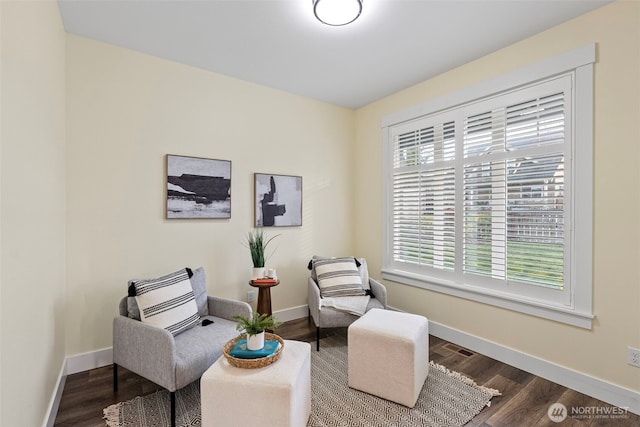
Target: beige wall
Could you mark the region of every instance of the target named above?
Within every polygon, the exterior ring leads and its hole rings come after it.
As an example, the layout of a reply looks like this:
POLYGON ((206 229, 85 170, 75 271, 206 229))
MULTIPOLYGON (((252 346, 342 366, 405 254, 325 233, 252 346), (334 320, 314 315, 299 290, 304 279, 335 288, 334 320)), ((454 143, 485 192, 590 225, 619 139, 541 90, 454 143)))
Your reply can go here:
POLYGON ((353 238, 351 230, 354 111, 348 110, 68 34, 67 41, 67 145, 67 245, 68 249, 67 338, 68 356, 112 346, 112 318, 117 312, 117 302, 125 295, 127 279, 158 276, 185 266, 205 266, 209 294, 245 300, 252 266, 248 250, 241 244, 253 225, 254 193, 253 172, 303 176, 303 227, 265 229, 269 236, 282 233, 274 242, 277 250, 266 266, 276 267, 281 284, 272 290, 273 311, 306 305, 306 263, 314 253, 351 254, 353 238), (165 220, 165 157, 167 153, 232 161, 232 216, 230 220, 165 220))
POLYGON ((639 189, 640 131, 637 125, 640 118, 640 3, 623 1, 612 4, 379 101, 356 111, 356 149, 367 157, 359 157, 356 164, 354 225, 356 232, 356 252, 368 258, 372 274, 379 277, 382 249, 382 191, 380 119, 387 114, 413 106, 442 95, 593 42, 598 43, 598 58, 595 68, 595 106, 594 265, 580 268, 593 268, 593 305, 596 318, 591 331, 387 281, 390 304, 404 310, 424 314, 433 321, 630 389, 640 391, 640 369, 626 365, 626 351, 628 344, 640 349, 640 193, 639 189))
POLYGON ((0 3, 1 19, 1 101, 0 194, 1 214, 0 231, 2 239, 0 255, 1 329, 1 364, 0 426, 37 426, 43 422, 65 358, 64 321, 65 257, 65 36, 56 2, 4 1, 0 3))

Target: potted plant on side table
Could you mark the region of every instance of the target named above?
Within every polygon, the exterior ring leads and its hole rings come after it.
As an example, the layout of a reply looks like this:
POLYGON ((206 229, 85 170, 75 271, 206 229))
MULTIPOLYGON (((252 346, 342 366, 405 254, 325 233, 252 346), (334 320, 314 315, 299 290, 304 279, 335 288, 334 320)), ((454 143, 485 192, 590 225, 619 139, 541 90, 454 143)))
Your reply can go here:
POLYGON ((255 229, 248 233, 246 245, 249 249, 253 264, 253 279, 257 279, 265 277, 264 271, 266 258, 265 255, 266 249, 269 243, 275 238, 279 236, 279 234, 267 239, 262 229, 255 229))
POLYGON ((246 333, 247 337, 247 350, 261 350, 264 346, 264 336, 265 330, 274 330, 282 324, 281 322, 271 315, 261 314, 254 312, 251 318, 239 315, 232 317, 238 321, 236 328, 241 333, 246 333))

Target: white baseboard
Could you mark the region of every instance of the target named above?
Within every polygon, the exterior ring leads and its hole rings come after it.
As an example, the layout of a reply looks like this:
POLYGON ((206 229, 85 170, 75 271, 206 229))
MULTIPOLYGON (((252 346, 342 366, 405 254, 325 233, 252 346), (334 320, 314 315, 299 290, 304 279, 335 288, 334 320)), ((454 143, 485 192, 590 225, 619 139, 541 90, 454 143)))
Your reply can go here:
POLYGON ((69 375, 105 366, 109 365, 113 363, 113 352, 111 347, 91 352, 68 357, 66 361, 66 370, 65 375, 69 375))
POLYGON ((482 354, 540 377, 613 405, 624 408, 633 413, 640 415, 640 393, 599 379, 515 350, 483 339, 429 320, 429 330, 430 334, 482 354))
POLYGON ((46 413, 48 414, 47 418, 43 422, 43 427, 54 427, 56 417, 66 381, 66 359, 62 364, 55 387, 54 392, 52 396, 46 413))
POLYGON ((308 316, 308 307, 306 304, 299 306, 290 308, 274 312, 273 315, 280 321, 284 322, 306 317, 308 316))

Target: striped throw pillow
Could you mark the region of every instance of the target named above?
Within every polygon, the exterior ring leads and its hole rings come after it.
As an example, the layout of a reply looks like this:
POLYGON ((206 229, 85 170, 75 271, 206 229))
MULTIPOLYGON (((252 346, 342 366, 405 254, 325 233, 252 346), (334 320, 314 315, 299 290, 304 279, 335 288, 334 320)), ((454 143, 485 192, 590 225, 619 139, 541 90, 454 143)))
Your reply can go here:
POLYGON ((198 323, 200 318, 194 292, 190 281, 187 269, 183 269, 156 279, 135 281, 136 299, 140 312, 141 320, 146 323, 167 330, 175 336, 198 323))
POLYGON ((365 295, 360 274, 353 258, 335 258, 333 259, 317 259, 313 260, 313 264, 317 277, 321 295, 323 297, 350 296, 365 295))

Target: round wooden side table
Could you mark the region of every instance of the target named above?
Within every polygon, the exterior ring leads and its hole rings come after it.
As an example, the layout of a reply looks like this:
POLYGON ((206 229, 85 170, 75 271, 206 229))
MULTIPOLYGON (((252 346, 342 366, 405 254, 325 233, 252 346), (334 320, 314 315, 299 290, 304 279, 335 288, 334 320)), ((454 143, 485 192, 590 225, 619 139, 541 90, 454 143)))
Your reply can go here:
POLYGON ((257 305, 256 311, 260 314, 272 315, 272 311, 270 289, 275 286, 276 286, 280 283, 279 279, 274 282, 266 283, 257 283, 252 280, 248 282, 250 286, 258 288, 259 290, 257 305))

